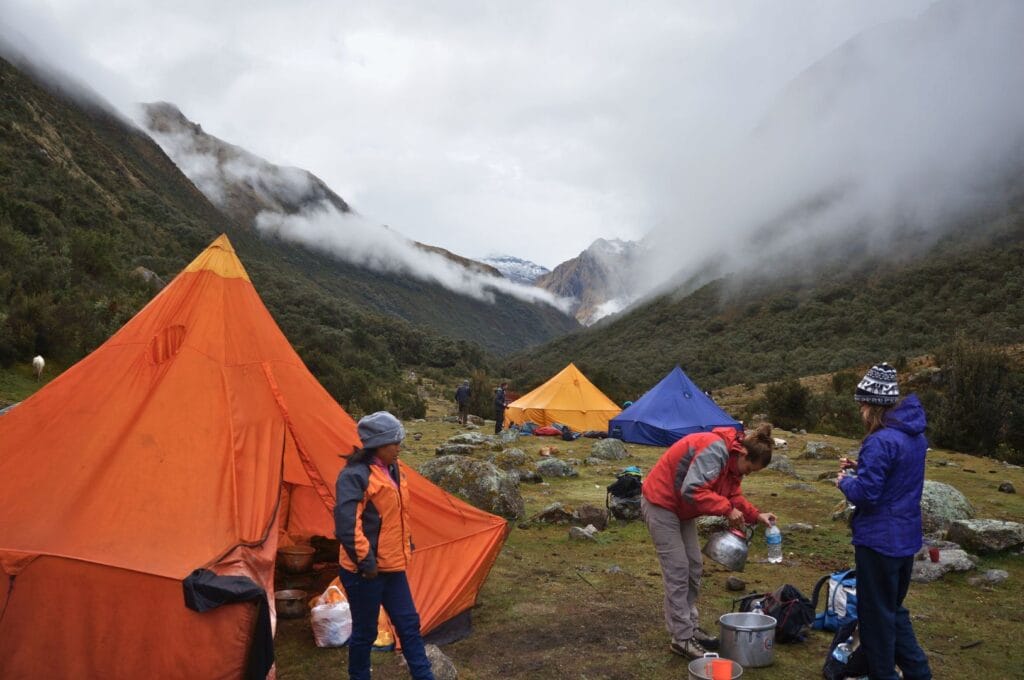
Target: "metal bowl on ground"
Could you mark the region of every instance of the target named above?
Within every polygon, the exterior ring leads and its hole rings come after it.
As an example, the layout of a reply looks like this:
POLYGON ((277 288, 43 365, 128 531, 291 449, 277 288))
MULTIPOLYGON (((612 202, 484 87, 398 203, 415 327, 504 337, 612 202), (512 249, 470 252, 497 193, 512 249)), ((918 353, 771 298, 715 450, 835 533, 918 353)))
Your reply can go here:
POLYGON ((708 653, 702 658, 688 662, 688 680, 713 680, 712 672, 710 668, 710 662, 717 660, 731 664, 730 680, 736 680, 742 676, 743 672, 743 668, 740 664, 728 659, 720 658, 718 654, 708 653))
POLYGON ((777 622, 775 618, 764 614, 742 612, 723 614, 719 619, 720 631, 720 644, 719 651, 722 656, 737 662, 746 668, 770 666, 773 662, 775 629, 777 622))
POLYGON ((753 534, 752 530, 747 534, 735 529, 716 533, 709 538, 702 552, 716 562, 730 570, 743 572, 748 554, 748 544, 749 536, 753 534))
POLYGON ((275 591, 275 606, 278 618, 301 618, 306 614, 307 610, 306 597, 307 599, 307 592, 303 590, 293 589, 285 590, 275 591))
POLYGON ((279 548, 277 552, 282 569, 287 572, 296 574, 307 571, 312 567, 315 550, 312 546, 304 545, 293 545, 279 548))

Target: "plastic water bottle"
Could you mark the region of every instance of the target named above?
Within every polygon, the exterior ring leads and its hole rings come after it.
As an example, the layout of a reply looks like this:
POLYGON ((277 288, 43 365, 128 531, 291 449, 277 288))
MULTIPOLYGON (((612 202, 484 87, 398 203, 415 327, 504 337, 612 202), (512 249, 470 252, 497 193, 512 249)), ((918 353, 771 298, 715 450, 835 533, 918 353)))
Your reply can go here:
POLYGON ((853 640, 850 636, 846 641, 836 646, 832 653, 833 658, 843 664, 847 664, 852 650, 853 640))
POLYGON ((782 533, 773 521, 765 532, 765 537, 768 549, 768 561, 771 563, 781 563, 783 559, 782 550, 782 533))
POLYGON ((763 600, 756 600, 751 610, 751 613, 758 614, 764 614, 763 604, 763 600))

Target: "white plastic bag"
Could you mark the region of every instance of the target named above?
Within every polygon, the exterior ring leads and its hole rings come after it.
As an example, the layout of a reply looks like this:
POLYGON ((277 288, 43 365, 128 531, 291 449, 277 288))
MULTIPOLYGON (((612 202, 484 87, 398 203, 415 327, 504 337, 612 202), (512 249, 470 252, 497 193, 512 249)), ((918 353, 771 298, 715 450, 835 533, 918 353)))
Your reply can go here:
POLYGON ((311 611, 311 623, 316 645, 320 647, 337 647, 345 645, 348 641, 352 632, 352 620, 348 601, 332 601, 326 594, 333 589, 340 591, 336 586, 330 586, 321 598, 321 603, 313 607, 311 611))

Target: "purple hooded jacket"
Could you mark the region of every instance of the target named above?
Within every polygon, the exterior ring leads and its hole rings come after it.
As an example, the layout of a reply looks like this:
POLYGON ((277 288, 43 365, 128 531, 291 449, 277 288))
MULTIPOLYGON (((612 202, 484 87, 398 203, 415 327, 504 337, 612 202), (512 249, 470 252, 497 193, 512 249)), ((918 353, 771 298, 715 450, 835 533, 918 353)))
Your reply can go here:
POLYGON ((924 481, 925 459, 928 443, 924 435, 926 424, 925 412, 916 395, 911 394, 888 413, 881 428, 864 438, 858 458, 857 476, 843 479, 839 488, 856 509, 852 520, 853 544, 870 548, 888 557, 905 557, 915 553, 922 547, 922 520, 920 503, 924 481))

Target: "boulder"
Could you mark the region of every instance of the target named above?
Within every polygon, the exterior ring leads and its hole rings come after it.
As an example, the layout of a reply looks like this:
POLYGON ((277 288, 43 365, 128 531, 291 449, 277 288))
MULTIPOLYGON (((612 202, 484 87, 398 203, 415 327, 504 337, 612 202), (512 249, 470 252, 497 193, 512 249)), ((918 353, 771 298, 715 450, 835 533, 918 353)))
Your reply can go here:
POLYGON ((450 456, 454 455, 459 456, 472 456, 476 449, 474 446, 467 444, 444 444, 436 448, 435 453, 436 456, 450 456))
POLYGON ((467 418, 468 422, 478 426, 483 426, 485 422, 484 418, 476 415, 469 414, 467 418))
POLYGON ((796 491, 810 493, 817 493, 817 491, 812 485, 802 482, 785 485, 785 489, 789 491, 796 491))
POLYGON ((574 515, 559 502, 555 502, 544 508, 530 519, 537 522, 551 524, 569 524, 573 519, 574 515))
POLYGON ((991 586, 1000 584, 1008 579, 1009 575, 1007 571, 999 569, 988 569, 983 573, 968 579, 968 583, 973 586, 991 586))
POLYGON ((508 474, 517 475, 520 482, 525 483, 538 484, 543 483, 543 478, 536 470, 525 468, 512 471, 508 474))
POLYGON ((591 456, 605 460, 615 461, 627 458, 629 454, 621 440, 611 438, 596 441, 592 446, 591 456))
POLYGON ((768 465, 766 469, 773 470, 792 476, 796 476, 795 470, 789 458, 784 454, 777 454, 773 455, 772 462, 768 465))
POLYGON ((443 489, 460 497, 476 507, 511 520, 525 515, 524 502, 519 490, 517 475, 505 473, 489 462, 477 460, 457 455, 449 455, 430 460, 421 465, 419 472, 443 489))
POLYGON ((1024 545, 1024 524, 1014 522, 991 519, 975 519, 971 520, 956 520, 951 523, 947 532, 948 540, 956 542, 969 551, 980 553, 993 553, 1016 548, 1024 545))
POLYGON ((458 680, 458 672, 454 664, 449 657, 446 656, 436 644, 426 644, 425 649, 426 655, 431 665, 431 669, 435 680, 458 680))
POLYGON ((800 533, 811 532, 815 529, 813 525, 805 523, 792 523, 785 526, 781 529, 784 534, 789 533, 800 533))
POLYGON ((519 431, 516 429, 505 429, 495 437, 496 441, 504 447, 511 445, 517 442, 519 438, 519 431))
POLYGON ((927 533, 946 529, 954 520, 971 519, 975 517, 975 510, 963 494, 950 485, 930 480, 925 480, 921 500, 923 531, 927 533))
POLYGON ((593 457, 589 457, 584 460, 584 464, 589 466, 602 465, 606 463, 607 461, 597 458, 593 457))
POLYGON ((730 575, 726 580, 726 586, 727 590, 735 592, 741 592, 746 590, 747 585, 745 581, 738 577, 730 575))
POLYGON ((841 453, 838 450, 825 442, 815 441, 808 441, 805 445, 804 451, 801 456, 802 459, 811 459, 815 460, 828 459, 837 459, 841 453))
POLYGON ((967 571, 975 568, 975 559, 963 550, 956 548, 950 549, 940 549, 940 562, 934 563, 927 559, 923 560, 917 560, 913 563, 911 580, 920 583, 928 583, 939 579, 951 571, 967 571))
POLYGON ((511 448, 498 452, 493 453, 486 459, 500 469, 507 471, 518 468, 522 468, 528 464, 528 458, 525 452, 517 448, 511 448))
POLYGON ((446 443, 449 444, 464 444, 474 446, 482 446, 490 443, 492 439, 490 436, 476 432, 465 432, 449 438, 446 443))
POLYGON ((537 472, 544 477, 573 477, 578 476, 578 472, 571 465, 566 462, 556 458, 547 458, 538 462, 536 466, 537 472))
POLYGON ((589 525, 584 528, 574 526, 569 529, 569 536, 571 539, 596 541, 596 535, 598 531, 593 525, 589 525))
POLYGON ((998 491, 1003 493, 1014 494, 1016 493, 1014 485, 1010 481, 1005 481, 998 486, 998 491))
POLYGON ((578 507, 573 514, 573 523, 583 526, 592 525, 600 531, 606 530, 610 513, 604 508, 600 508, 589 504, 585 504, 578 507))

